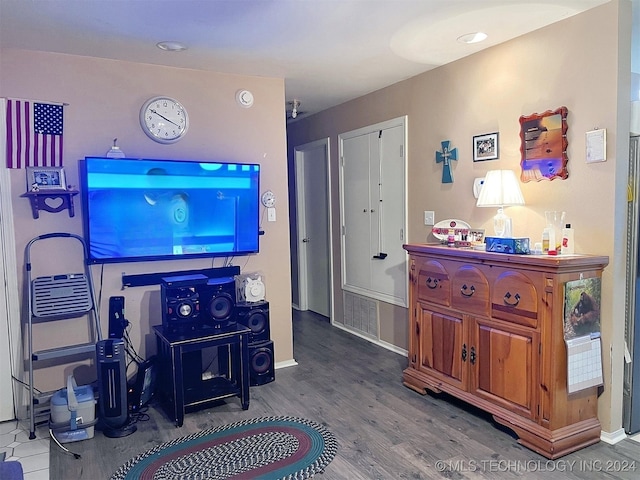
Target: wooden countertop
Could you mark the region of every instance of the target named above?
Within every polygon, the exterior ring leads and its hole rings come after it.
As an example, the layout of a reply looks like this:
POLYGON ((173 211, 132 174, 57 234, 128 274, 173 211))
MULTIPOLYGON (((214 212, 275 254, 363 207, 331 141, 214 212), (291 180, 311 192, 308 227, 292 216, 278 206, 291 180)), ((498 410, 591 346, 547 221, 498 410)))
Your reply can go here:
POLYGON ((576 267, 582 269, 586 267, 603 268, 609 264, 609 256, 576 254, 572 255, 552 255, 510 254, 490 252, 468 248, 457 248, 439 244, 404 244, 403 248, 410 253, 419 254, 424 254, 443 258, 464 260, 505 266, 514 265, 547 269, 556 271, 561 270, 571 270, 576 267))

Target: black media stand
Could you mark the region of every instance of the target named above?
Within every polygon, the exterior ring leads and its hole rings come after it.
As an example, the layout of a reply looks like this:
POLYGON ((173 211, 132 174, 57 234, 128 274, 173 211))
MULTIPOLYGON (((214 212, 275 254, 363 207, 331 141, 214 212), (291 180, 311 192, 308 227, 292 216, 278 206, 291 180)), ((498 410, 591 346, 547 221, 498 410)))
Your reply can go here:
POLYGON ((178 427, 182 426, 186 410, 210 406, 217 400, 236 396, 240 398, 242 409, 247 410, 249 406, 249 362, 248 345, 251 329, 238 325, 229 331, 204 330, 187 335, 178 335, 166 334, 161 326, 153 326, 157 342, 159 369, 157 380, 160 397, 167 413, 178 427), (218 354, 218 367, 221 374, 211 378, 202 378, 202 351, 211 347, 217 348, 218 354))

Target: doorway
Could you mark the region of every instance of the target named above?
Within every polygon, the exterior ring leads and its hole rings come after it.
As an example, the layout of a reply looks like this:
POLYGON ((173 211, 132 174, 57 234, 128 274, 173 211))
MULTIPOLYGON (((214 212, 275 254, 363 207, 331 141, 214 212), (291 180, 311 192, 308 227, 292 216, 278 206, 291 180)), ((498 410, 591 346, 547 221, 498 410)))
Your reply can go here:
POLYGON ((303 311, 309 310, 329 318, 333 317, 332 279, 331 222, 331 211, 329 205, 330 180, 329 169, 329 138, 294 147, 294 153, 296 192, 298 272, 298 308, 303 311))
MULTIPOLYGON (((20 389, 14 392, 12 375, 22 379, 22 371, 19 360, 21 353, 20 316, 17 274, 17 265, 11 196, 11 185, 9 172, 6 166, 6 149, 0 149, 0 421, 10 420, 17 417, 15 405, 21 405, 20 389)), ((0 122, 0 138, 6 138, 6 125, 3 118, 0 122)), ((0 110, 4 112, 6 108, 5 99, 0 99, 0 110)))

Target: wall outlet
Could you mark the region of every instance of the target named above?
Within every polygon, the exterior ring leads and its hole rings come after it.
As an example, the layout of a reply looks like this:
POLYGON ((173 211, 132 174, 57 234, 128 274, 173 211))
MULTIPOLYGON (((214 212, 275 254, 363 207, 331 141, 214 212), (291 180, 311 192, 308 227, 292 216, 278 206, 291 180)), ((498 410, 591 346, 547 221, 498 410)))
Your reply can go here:
POLYGON ((433 211, 424 211, 424 224, 428 226, 432 226, 435 225, 435 212, 433 211))

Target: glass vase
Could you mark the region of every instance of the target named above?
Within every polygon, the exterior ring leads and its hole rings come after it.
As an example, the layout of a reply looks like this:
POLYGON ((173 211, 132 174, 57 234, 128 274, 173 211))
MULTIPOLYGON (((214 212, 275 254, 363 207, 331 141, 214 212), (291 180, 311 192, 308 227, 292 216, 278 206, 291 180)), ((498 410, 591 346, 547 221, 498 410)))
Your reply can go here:
POLYGON ((547 228, 549 231, 549 250, 550 254, 561 254, 562 233, 565 223, 565 218, 566 212, 562 211, 546 211, 545 213, 547 228))

